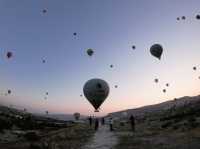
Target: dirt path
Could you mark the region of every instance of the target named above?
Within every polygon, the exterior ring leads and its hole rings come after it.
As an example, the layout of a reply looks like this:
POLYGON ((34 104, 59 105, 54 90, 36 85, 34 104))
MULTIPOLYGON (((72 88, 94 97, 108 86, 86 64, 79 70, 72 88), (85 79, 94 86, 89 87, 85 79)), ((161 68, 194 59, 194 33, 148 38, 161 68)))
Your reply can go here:
POLYGON ((113 132, 110 132, 109 127, 105 125, 106 126, 100 126, 99 130, 96 132, 93 138, 90 143, 86 145, 83 149, 114 149, 113 147, 115 146, 117 142, 117 138, 114 134, 113 132))

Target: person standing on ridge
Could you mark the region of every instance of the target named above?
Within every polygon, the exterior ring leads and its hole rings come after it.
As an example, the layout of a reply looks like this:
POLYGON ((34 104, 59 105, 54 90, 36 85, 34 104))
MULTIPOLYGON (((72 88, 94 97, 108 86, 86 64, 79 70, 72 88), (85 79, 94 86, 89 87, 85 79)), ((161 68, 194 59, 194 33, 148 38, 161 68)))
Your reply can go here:
POLYGON ((130 122, 132 130, 133 131, 135 131, 135 118, 132 114, 130 117, 130 122))
POLYGON ((95 131, 97 131, 99 127, 99 121, 97 117, 95 120, 95 131))
POLYGON ((114 119, 110 118, 109 123, 110 127, 110 131, 113 131, 113 120, 114 119))
POLYGON ((92 117, 91 116, 88 118, 90 127, 92 126, 92 117))

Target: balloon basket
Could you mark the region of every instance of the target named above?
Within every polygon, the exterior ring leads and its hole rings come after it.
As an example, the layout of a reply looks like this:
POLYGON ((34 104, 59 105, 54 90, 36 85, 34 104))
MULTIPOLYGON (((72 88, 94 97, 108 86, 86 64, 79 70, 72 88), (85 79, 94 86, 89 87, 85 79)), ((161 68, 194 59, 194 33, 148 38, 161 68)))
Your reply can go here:
POLYGON ((99 112, 99 110, 95 110, 94 112, 99 112))

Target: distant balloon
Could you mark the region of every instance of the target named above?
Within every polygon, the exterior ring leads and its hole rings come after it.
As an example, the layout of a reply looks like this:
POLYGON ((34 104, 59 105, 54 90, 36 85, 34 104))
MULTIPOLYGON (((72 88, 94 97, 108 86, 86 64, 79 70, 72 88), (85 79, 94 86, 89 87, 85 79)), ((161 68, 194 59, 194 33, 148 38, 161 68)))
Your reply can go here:
POLYGON ((81 93, 80 97, 84 96, 82 95, 81 93))
POLYGON ((187 18, 184 16, 182 16, 182 20, 185 20, 187 18))
POLYGON ((74 113, 74 116, 75 120, 79 120, 80 116, 80 113, 74 113))
POLYGON ((90 57, 91 56, 94 54, 94 51, 91 49, 87 49, 87 53, 90 57))
POLYGON ((115 88, 118 88, 118 85, 115 85, 115 88))
POLYGON ((198 20, 200 20, 200 15, 198 13, 196 16, 197 21, 198 20))
POLYGON ((163 52, 163 49, 161 45, 159 44, 155 44, 151 46, 150 51, 150 52, 152 55, 160 60, 163 52))
POLYGON ((166 89, 163 89, 163 92, 166 93, 166 89))
POLYGON ((178 22, 180 19, 178 16, 177 18, 178 22))
POLYGON ((78 34, 75 32, 72 34, 75 36, 78 34))
POLYGON ((197 70, 197 69, 194 65, 193 70, 197 70))
POLYGON ((113 68, 113 65, 110 65, 110 68, 113 68))
POLYGON ((136 48, 135 44, 134 46, 133 44, 132 49, 135 50, 136 48))
POLYGON ((46 63, 46 59, 45 61, 43 58, 42 63, 46 63))
POLYGON ((42 12, 45 13, 48 11, 45 9, 43 9, 42 12))
POLYGON ((166 83, 166 86, 169 87, 169 83, 166 83))
POLYGON ((97 111, 98 113, 98 110, 101 105, 105 100, 107 97, 109 93, 109 87, 106 81, 105 81, 101 79, 90 79, 92 80, 88 80, 85 84, 83 88, 83 91, 85 96, 92 105, 94 108, 96 113, 97 111))
POLYGON ((11 94, 11 90, 8 90, 8 94, 11 94))
POLYGON ((8 51, 6 55, 9 60, 13 55, 13 53, 9 51, 8 51))
POLYGON ((156 78, 155 80, 154 78, 154 82, 157 83, 160 81, 156 78))

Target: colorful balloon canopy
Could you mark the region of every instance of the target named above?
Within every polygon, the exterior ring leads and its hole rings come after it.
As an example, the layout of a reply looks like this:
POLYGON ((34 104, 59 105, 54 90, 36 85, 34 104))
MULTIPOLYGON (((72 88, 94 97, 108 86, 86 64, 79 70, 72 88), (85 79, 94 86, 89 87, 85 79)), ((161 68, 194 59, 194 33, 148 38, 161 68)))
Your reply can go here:
POLYGON ((91 56, 94 54, 94 50, 92 49, 87 49, 87 53, 90 57, 91 56))
POLYGON ((151 55, 159 59, 160 61, 163 51, 163 49, 161 45, 159 44, 155 44, 151 46, 150 51, 151 55))
POLYGON ((101 79, 99 79, 95 78, 95 79, 88 80, 85 84, 83 88, 83 91, 85 96, 94 108, 96 113, 97 111, 98 113, 98 110, 103 102, 104 102, 107 97, 109 93, 109 86, 107 82, 101 79))

